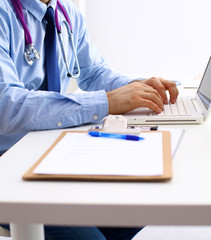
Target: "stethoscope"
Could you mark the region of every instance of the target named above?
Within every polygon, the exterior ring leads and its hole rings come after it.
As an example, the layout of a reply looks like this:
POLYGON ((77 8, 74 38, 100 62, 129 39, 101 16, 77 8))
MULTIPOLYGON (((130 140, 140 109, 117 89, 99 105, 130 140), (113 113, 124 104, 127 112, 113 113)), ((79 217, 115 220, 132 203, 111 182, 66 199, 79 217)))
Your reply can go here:
MULTIPOLYGON (((68 77, 77 78, 80 76, 80 67, 75 47, 74 43, 73 34, 71 23, 69 18, 64 8, 58 0, 57 3, 55 10, 55 20, 57 31, 61 45, 64 59, 66 65, 67 71, 67 75, 68 77), (76 74, 72 74, 70 73, 67 61, 64 45, 62 37, 61 27, 59 24, 58 15, 58 11, 57 6, 59 7, 64 16, 66 20, 64 22, 67 28, 69 33, 72 46, 74 55, 76 62, 77 70, 76 74)), ((23 13, 22 7, 20 1, 21 0, 12 0, 12 3, 16 12, 17 16, 21 23, 24 30, 25 38, 25 46, 24 57, 26 61, 30 66, 33 65, 34 61, 40 59, 40 54, 39 52, 34 46, 31 35, 26 24, 23 13)))

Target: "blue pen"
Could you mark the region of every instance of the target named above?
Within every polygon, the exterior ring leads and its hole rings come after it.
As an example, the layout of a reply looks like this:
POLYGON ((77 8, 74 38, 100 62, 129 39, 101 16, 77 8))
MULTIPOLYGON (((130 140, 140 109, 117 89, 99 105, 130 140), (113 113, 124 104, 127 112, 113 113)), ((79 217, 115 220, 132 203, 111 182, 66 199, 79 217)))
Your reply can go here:
POLYGON ((120 134, 108 133, 93 131, 88 132, 89 135, 93 137, 98 137, 113 138, 128 140, 138 141, 141 140, 145 140, 143 139, 145 138, 134 135, 128 135, 120 134))

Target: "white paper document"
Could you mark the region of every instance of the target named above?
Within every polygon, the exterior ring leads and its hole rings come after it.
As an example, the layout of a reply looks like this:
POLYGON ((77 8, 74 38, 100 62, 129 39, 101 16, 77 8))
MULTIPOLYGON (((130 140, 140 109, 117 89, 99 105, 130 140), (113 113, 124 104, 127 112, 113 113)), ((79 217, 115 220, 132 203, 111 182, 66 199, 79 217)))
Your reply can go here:
POLYGON ((172 156, 173 158, 177 150, 185 132, 185 130, 183 129, 177 129, 167 128, 159 127, 159 131, 169 131, 171 134, 171 146, 172 156))
POLYGON ((139 141, 135 141, 98 137, 92 137, 85 133, 67 133, 43 160, 34 171, 35 174, 51 174, 74 175, 116 175, 139 176, 148 176, 163 175, 163 156, 162 133, 158 132, 156 133, 141 133, 140 137, 144 137, 144 140, 139 141))

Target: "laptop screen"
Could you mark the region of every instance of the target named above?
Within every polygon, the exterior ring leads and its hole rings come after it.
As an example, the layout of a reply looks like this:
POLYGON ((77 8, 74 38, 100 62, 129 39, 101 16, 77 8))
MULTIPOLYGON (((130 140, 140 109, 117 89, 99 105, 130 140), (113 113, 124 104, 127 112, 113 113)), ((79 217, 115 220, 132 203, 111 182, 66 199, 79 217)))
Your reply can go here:
POLYGON ((203 77, 197 92, 198 95, 204 105, 205 108, 208 109, 210 105, 211 101, 211 56, 210 58, 207 66, 203 77))

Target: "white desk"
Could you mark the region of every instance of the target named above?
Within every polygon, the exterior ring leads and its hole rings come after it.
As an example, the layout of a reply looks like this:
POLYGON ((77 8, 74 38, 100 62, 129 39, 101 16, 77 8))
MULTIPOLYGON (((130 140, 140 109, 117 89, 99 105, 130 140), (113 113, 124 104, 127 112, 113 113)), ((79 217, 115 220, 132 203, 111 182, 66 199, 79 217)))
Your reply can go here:
MULTIPOLYGON (((32 231, 34 226, 40 230, 40 239, 42 239, 42 224, 88 225, 119 226, 163 225, 211 225, 211 193, 210 189, 211 179, 211 118, 210 121, 200 125, 178 126, 176 127, 186 129, 185 134, 173 160, 173 178, 171 181, 162 183, 126 183, 92 182, 24 182, 21 177, 30 166, 43 154, 59 135, 62 130, 35 132, 30 133, 4 155, 0 159, 0 186, 1 190, 0 201, 0 222, 10 222, 14 223, 12 232, 16 233, 20 230, 20 235, 14 236, 15 240, 37 240, 38 236, 35 238, 27 238, 25 232, 21 239, 22 229, 32 231)), ((87 129, 91 126, 85 126, 81 129, 87 129)), ((174 128, 176 126, 168 126, 174 128)))

